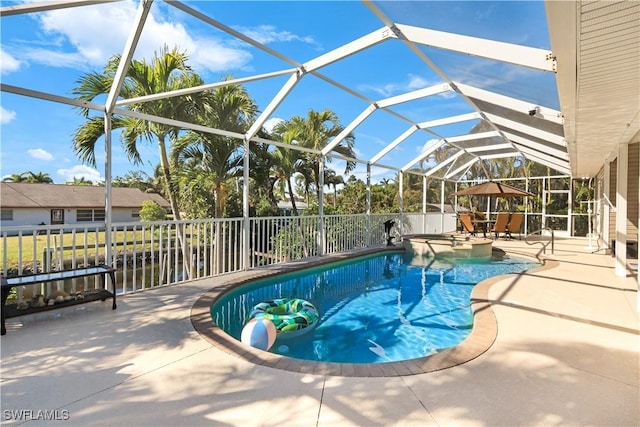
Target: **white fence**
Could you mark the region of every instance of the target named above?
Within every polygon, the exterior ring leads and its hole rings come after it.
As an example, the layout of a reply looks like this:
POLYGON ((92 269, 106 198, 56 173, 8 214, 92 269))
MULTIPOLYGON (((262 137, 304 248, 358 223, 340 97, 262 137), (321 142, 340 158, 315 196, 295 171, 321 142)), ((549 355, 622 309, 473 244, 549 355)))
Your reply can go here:
MULTIPOLYGON (((101 264, 108 264, 117 266, 118 293, 128 293, 283 262, 384 244, 385 240, 384 222, 392 220, 395 224, 390 234, 399 242, 399 234, 448 231, 455 230, 455 215, 415 214, 403 215, 401 222, 399 214, 377 214, 373 215, 339 215, 325 216, 321 222, 319 216, 249 218, 247 258, 244 253, 244 222, 242 218, 114 224, 111 229, 112 259, 107 263, 105 245, 106 235, 104 226, 69 226, 3 227, 1 252, 2 275, 11 276, 101 264), (245 267, 245 258, 250 261, 245 267)), ((26 295, 40 293, 47 295, 53 286, 72 292, 95 286, 95 279, 76 279, 72 281, 26 290, 26 295)))

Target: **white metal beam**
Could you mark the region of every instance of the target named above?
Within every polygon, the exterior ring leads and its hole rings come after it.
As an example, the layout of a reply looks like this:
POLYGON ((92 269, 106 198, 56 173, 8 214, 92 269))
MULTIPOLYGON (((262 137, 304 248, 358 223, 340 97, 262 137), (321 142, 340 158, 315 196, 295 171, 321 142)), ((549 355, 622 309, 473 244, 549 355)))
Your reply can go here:
POLYGON ((400 169, 404 172, 411 168, 415 164, 421 161, 446 143, 446 140, 442 139, 441 140, 435 141, 435 143, 429 147, 419 155, 404 166, 400 169))
POLYGON ((283 75, 289 75, 295 73, 297 69, 288 69, 241 78, 227 80, 223 80, 218 82, 206 84, 198 86, 170 91, 128 99, 123 99, 116 102, 116 106, 130 105, 130 104, 147 102, 160 99, 164 99, 177 96, 181 96, 193 93, 201 92, 225 86, 242 84, 253 81, 276 77, 283 75))
POLYGON ((303 64, 304 69, 308 72, 316 70, 337 61, 354 54, 385 41, 390 37, 391 31, 386 27, 382 27, 382 28, 341 46, 333 50, 315 58, 303 64))
POLYGON ((197 10, 194 9, 176 0, 165 0, 165 3, 175 7, 192 16, 241 40, 263 51, 268 53, 297 68, 301 67, 300 63, 284 55, 279 52, 264 45, 236 30, 221 23, 197 10))
POLYGON ((493 154, 487 155, 480 155, 480 158, 483 160, 497 159, 500 158, 517 157, 522 156, 522 154, 518 152, 514 152, 510 153, 493 154))
POLYGON ((247 132, 245 136, 246 139, 251 139, 261 128, 266 121, 285 98, 291 91, 304 75, 301 69, 298 72, 290 76, 290 77, 277 94, 275 95, 267 106, 263 111, 256 119, 247 132))
POLYGON ((435 166, 431 169, 425 173, 425 176, 430 176, 442 168, 448 165, 456 160, 462 155, 464 154, 463 150, 458 152, 444 161, 435 166))
POLYGON ((480 119, 482 118, 480 114, 476 112, 471 113, 463 114, 440 119, 433 120, 425 122, 418 123, 417 126, 421 129, 425 129, 456 123, 473 120, 480 119))
POLYGON ((323 148, 322 153, 324 155, 326 155, 344 140, 350 133, 373 113, 377 108, 375 104, 371 104, 350 123, 329 143, 323 148))
POLYGON ((139 4, 130 34, 127 40, 111 85, 105 105, 107 114, 111 114, 116 106, 115 104, 119 95, 127 73, 131 61, 152 5, 154 0, 143 0, 139 4))
POLYGON ((19 87, 2 83, 0 83, 0 92, 7 92, 25 96, 69 105, 82 108, 85 108, 102 112, 105 112, 105 106, 103 105, 87 101, 80 100, 73 98, 69 98, 61 96, 19 87))
POLYGON ((409 92, 377 101, 376 102, 379 108, 386 108, 390 106, 412 101, 417 99, 424 98, 446 92, 452 91, 451 85, 444 83, 409 92))
POLYGON ((489 132, 474 133, 451 137, 446 138, 447 143, 454 143, 482 139, 496 137, 502 137, 498 131, 487 131, 489 132))
POLYGON ((475 158, 470 160, 466 163, 458 168, 448 173, 443 178, 448 179, 456 175, 466 169, 467 170, 475 163, 480 160, 477 158, 475 158))
POLYGON ((562 147, 566 147, 567 144, 563 137, 546 131, 511 120, 493 114, 485 113, 488 119, 494 123, 535 137, 555 144, 562 147))
POLYGON ((507 137, 514 143, 518 146, 525 146, 537 151, 546 153, 567 161, 569 161, 569 154, 565 150, 544 145, 539 143, 515 134, 508 132, 504 132, 507 137))
POLYGON ((556 62, 551 51, 547 50, 518 45, 439 31, 401 24, 395 24, 407 40, 415 43, 458 52, 545 71, 556 72, 556 62))
POLYGON ((528 148, 529 147, 519 146, 519 149, 527 159, 535 161, 543 165, 550 167, 568 175, 571 175, 569 164, 553 157, 528 148))
MULTIPOLYGON (((386 108, 390 106, 399 104, 434 95, 452 90, 450 84, 440 84, 406 93, 396 96, 377 101, 373 104, 373 108, 369 114, 377 108, 386 108)), ((334 149, 353 129, 353 128, 348 132, 343 132, 331 141, 323 150, 323 155, 334 149)), ((357 125, 358 125, 365 119, 361 119, 357 125)), ((360 116, 356 119, 356 120, 360 120, 360 116)), ((376 163, 373 159, 372 162, 376 163)))
POLYGON ((402 134, 384 148, 370 159, 370 164, 375 164, 383 157, 387 154, 394 148, 411 135, 419 129, 414 125, 408 129, 402 134))
POLYGON ((500 143, 502 144, 497 144, 485 146, 479 146, 469 147, 465 148, 466 151, 470 153, 480 152, 487 151, 492 151, 506 149, 513 149, 513 145, 510 143, 500 143))
POLYGON ((531 110, 537 107, 538 111, 535 117, 558 124, 564 124, 564 120, 560 111, 520 100, 473 87, 462 83, 454 82, 456 88, 469 97, 482 100, 486 102, 518 112, 523 113, 527 113, 531 110))
POLYGON ((54 10, 67 8, 84 6, 105 3, 111 3, 117 0, 60 0, 56 1, 50 1, 35 3, 30 3, 7 6, 0 8, 0 16, 9 16, 54 10))

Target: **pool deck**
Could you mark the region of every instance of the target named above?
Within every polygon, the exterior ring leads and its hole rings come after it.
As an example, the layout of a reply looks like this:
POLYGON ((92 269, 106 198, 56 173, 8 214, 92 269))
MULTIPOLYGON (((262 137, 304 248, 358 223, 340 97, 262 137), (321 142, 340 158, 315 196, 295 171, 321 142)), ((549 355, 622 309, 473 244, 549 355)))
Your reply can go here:
MULTIPOLYGON (((548 268, 492 279, 478 297, 479 313, 494 313, 497 329, 494 343, 468 362, 432 372, 386 375, 379 369, 353 376, 330 375, 317 368, 294 372, 274 367, 253 363, 260 358, 239 343, 234 350, 217 344, 196 330, 203 314, 201 309, 211 289, 264 273, 255 271, 199 281, 121 297, 114 312, 107 301, 6 320, 8 333, 0 339, 2 361, 0 378, 2 425, 199 426, 548 426, 640 426, 639 366, 640 336, 636 277, 615 277, 612 257, 601 252, 591 253, 586 239, 558 239, 548 268)), ((541 248, 516 240, 496 240, 495 247, 533 254, 541 248)))

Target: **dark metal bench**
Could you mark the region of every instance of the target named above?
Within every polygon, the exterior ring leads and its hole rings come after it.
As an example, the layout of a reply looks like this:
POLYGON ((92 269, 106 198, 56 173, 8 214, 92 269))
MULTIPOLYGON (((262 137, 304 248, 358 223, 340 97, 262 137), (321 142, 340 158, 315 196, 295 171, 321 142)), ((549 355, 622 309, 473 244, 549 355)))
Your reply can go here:
POLYGON ((45 311, 97 300, 105 301, 108 298, 112 298, 112 309, 116 310, 116 288, 115 269, 104 265, 97 266, 58 271, 54 272, 33 274, 7 278, 2 275, 1 282, 2 313, 1 316, 1 335, 6 335, 5 319, 33 313, 45 311), (97 276, 102 275, 102 289, 89 290, 81 292, 83 297, 50 305, 45 305, 41 307, 28 307, 23 309, 19 309, 16 304, 5 304, 12 288, 21 286, 52 282, 63 280, 93 276, 97 276), (108 290, 106 284, 106 276, 109 275, 112 286, 112 291, 108 290))

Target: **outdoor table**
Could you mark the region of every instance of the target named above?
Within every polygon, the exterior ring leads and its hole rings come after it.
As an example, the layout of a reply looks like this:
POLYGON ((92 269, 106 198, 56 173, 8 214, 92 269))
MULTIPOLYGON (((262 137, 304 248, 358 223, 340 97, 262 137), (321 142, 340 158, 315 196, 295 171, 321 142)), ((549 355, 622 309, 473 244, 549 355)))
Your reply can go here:
POLYGON ((485 237, 486 239, 487 228, 490 228, 491 224, 495 221, 488 219, 473 219, 472 222, 474 223, 474 227, 476 228, 481 228, 483 232, 483 237, 485 237), (481 225, 481 227, 478 227, 478 225, 481 225))

